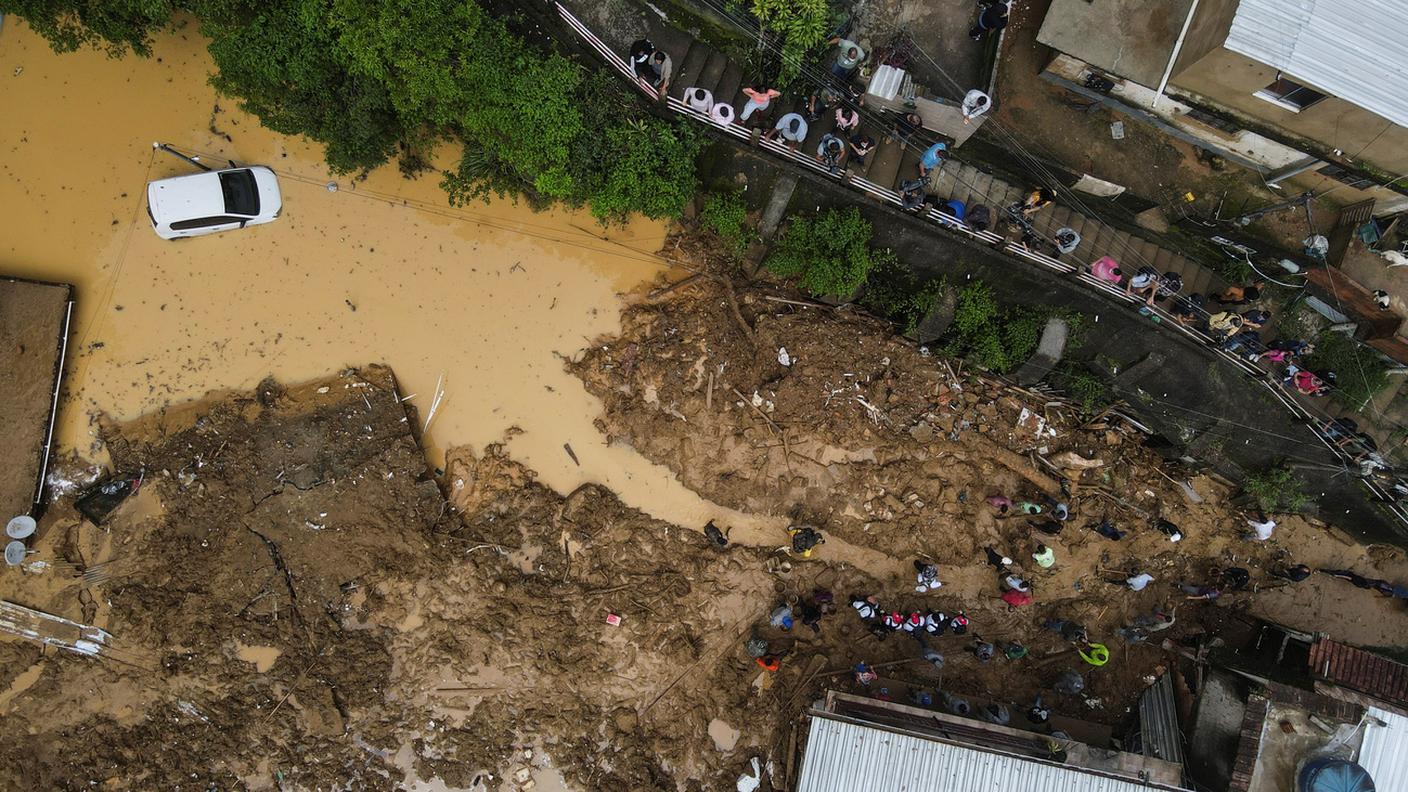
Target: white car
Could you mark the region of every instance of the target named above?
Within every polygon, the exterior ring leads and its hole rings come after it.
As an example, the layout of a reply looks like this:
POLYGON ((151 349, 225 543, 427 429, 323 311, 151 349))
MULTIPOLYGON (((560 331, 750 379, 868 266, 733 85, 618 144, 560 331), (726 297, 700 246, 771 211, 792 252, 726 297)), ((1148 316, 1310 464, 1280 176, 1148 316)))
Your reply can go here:
POLYGON ((147 209, 156 234, 163 239, 176 239, 210 234, 270 222, 279 217, 282 211, 282 200, 277 178, 272 170, 263 166, 251 166, 204 172, 149 182, 147 190, 147 209))

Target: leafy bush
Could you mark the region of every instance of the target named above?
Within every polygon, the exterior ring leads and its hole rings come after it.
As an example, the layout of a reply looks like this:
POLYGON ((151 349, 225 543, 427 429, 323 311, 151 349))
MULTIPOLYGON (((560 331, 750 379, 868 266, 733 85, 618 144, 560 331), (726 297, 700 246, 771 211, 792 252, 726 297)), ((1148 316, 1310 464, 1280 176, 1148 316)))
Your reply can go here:
POLYGON ((1049 319, 1059 315, 1066 320, 1070 328, 1067 345, 1068 351, 1079 346, 1083 318, 1080 314, 1052 309, 1019 307, 1000 309, 989 287, 980 281, 972 281, 959 292, 954 320, 948 332, 944 348, 947 353, 963 357, 984 368, 1001 374, 1027 360, 1035 351, 1049 319))
POLYGON ((796 277, 799 285, 814 296, 847 299, 864 283, 873 265, 872 255, 868 245, 872 230, 870 223, 854 207, 842 210, 828 209, 815 216, 795 216, 764 264, 782 277, 796 277))
POLYGON ((829 12, 827 0, 751 0, 751 8, 754 15, 765 29, 782 38, 781 70, 779 76, 779 82, 786 84, 799 74, 805 53, 824 39, 827 29, 829 12))
POLYGON ((897 323, 903 333, 910 333, 932 309, 946 286, 940 278, 921 283, 911 270, 901 265, 892 250, 888 248, 872 252, 873 266, 866 282, 866 289, 859 303, 864 307, 897 323))
POLYGON ((328 166, 341 173, 380 167, 399 151, 412 151, 427 159, 436 141, 457 140, 465 149, 457 169, 443 174, 442 184, 455 204, 496 194, 523 193, 536 205, 559 201, 574 205, 588 204, 603 222, 638 211, 653 217, 677 216, 697 187, 693 164, 702 144, 692 130, 651 117, 621 83, 602 70, 588 72, 576 63, 531 44, 471 0, 137 0, 0 0, 0 6, 20 14, 62 51, 90 45, 148 54, 150 38, 179 9, 198 15, 217 69, 210 82, 277 133, 305 135, 325 145, 328 166))
POLYGON ((1315 337, 1315 352, 1306 358, 1306 366, 1322 376, 1331 371, 1336 375, 1335 389, 1331 391, 1332 397, 1349 407, 1360 410, 1379 392, 1387 386, 1389 367, 1376 352, 1362 347, 1345 333, 1327 330, 1315 337))
POLYGON ((1089 372, 1071 366, 1062 372, 1065 390, 1070 397, 1078 402, 1085 415, 1091 415, 1103 409, 1109 404, 1109 388, 1101 378, 1089 372))
POLYGON ((1276 511, 1292 512, 1298 511, 1308 503, 1309 498, 1305 493, 1306 482, 1295 474, 1290 468, 1283 464, 1279 464, 1249 475, 1243 483, 1243 490, 1254 497, 1262 509, 1269 512, 1276 511))
POLYGON ((703 225, 714 232, 734 255, 741 255, 746 249, 753 236, 753 231, 748 221, 746 205, 741 192, 737 191, 711 193, 706 199, 700 218, 703 225))

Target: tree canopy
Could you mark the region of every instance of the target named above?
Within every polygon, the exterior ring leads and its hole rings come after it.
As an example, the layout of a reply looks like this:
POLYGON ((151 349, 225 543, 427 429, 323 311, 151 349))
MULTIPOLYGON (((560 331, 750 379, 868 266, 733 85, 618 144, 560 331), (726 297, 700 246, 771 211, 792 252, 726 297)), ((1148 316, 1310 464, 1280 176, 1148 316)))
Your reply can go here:
POLYGON ((197 16, 216 67, 211 84, 278 133, 305 135, 323 144, 328 165, 337 172, 361 171, 384 164, 400 150, 423 152, 443 141, 458 141, 464 148, 458 169, 443 174, 442 183, 454 203, 504 193, 523 193, 536 205, 555 201, 588 206, 603 221, 638 212, 654 217, 677 216, 696 187, 693 163, 701 142, 690 128, 656 118, 605 72, 592 72, 553 52, 530 46, 503 21, 468 0, 0 0, 0 9, 22 17, 60 52, 91 45, 116 56, 131 52, 148 56, 154 36, 180 11, 197 16))

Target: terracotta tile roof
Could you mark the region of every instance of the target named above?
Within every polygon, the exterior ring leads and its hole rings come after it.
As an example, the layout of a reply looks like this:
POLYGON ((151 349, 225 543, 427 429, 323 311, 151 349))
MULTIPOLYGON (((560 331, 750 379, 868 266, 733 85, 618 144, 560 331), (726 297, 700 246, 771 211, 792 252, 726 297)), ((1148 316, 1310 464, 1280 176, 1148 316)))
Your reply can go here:
POLYGON ((1408 666, 1378 655, 1330 640, 1322 640, 1312 645, 1309 656, 1309 670, 1314 677, 1351 689, 1398 708, 1408 707, 1408 666))

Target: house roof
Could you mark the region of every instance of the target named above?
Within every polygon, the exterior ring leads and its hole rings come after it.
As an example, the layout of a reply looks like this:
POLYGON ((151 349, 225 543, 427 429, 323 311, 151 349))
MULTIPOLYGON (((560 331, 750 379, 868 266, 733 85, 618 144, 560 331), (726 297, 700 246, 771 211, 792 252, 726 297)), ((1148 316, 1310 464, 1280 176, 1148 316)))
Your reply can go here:
POLYGON ((1357 761, 1373 778, 1377 788, 1383 790, 1408 790, 1408 717, 1370 706, 1363 741, 1357 761))
POLYGON ((1309 655, 1309 669, 1313 676, 1337 685, 1354 690, 1395 709, 1408 708, 1408 666, 1378 655, 1330 640, 1321 640, 1312 645, 1309 655))
POLYGON ((902 732, 868 726, 814 713, 797 783, 797 792, 990 792, 994 790, 1027 790, 1043 792, 1148 792, 1152 789, 1175 789, 1008 754, 978 749, 902 732))
POLYGON ((1290 78, 1369 110, 1400 126, 1408 127, 1408 26, 1408 0, 1359 0, 1348 4, 1340 0, 1240 0, 1224 47, 1283 71, 1290 78))

